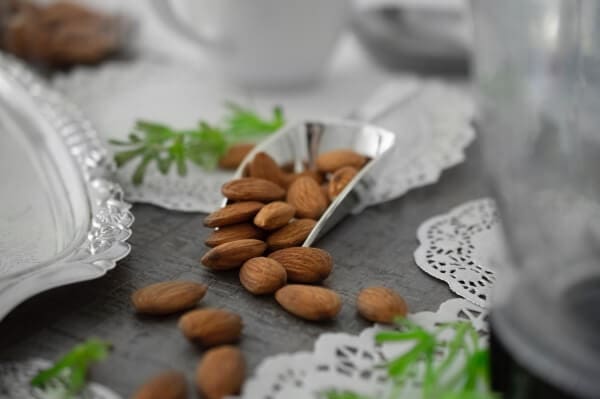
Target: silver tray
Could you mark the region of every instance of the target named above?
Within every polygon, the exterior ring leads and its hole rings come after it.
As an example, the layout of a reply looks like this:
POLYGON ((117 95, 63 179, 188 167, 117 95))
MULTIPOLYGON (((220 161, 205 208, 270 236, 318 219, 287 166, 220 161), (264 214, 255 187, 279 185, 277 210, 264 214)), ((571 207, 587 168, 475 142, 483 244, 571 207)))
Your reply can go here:
POLYGON ((130 245, 126 242, 131 233, 130 227, 133 222, 129 204, 123 201, 122 189, 112 179, 114 168, 92 127, 74 106, 50 89, 21 63, 6 55, 0 54, 0 320, 20 302, 40 292, 54 287, 99 277, 115 266, 116 261, 130 253, 130 245))
MULTIPOLYGON (((304 242, 302 246, 310 246, 350 213, 358 211, 370 203, 370 189, 375 185, 378 174, 385 165, 386 158, 395 142, 395 134, 384 129, 371 124, 350 121, 328 120, 313 121, 307 120, 290 124, 282 129, 270 138, 259 144, 247 155, 237 170, 234 178, 243 178, 247 166, 258 152, 266 152, 279 164, 293 163, 296 171, 301 171, 305 162, 312 163, 320 153, 336 149, 351 149, 370 158, 368 162, 345 188, 331 203, 319 219, 309 235, 304 242)), ((222 206, 227 205, 228 201, 224 199, 222 206)))

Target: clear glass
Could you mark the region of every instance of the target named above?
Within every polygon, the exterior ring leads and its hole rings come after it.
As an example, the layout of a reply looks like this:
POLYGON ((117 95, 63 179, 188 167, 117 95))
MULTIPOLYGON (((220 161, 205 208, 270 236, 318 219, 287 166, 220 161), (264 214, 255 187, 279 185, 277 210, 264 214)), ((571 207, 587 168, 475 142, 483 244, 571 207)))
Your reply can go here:
POLYGON ((600 0, 473 0, 472 4, 475 30, 475 69, 480 109, 481 145, 486 165, 502 215, 507 239, 512 255, 512 263, 501 268, 493 299, 492 323, 497 333, 519 362, 566 391, 585 397, 597 397, 600 389, 600 244, 600 0))

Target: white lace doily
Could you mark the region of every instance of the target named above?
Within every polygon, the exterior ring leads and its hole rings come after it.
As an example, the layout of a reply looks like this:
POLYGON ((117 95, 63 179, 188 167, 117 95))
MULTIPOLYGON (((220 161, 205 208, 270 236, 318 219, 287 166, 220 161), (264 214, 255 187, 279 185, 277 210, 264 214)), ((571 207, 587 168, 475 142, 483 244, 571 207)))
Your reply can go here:
MULTIPOLYGON (((343 333, 324 334, 319 337, 312 352, 300 352, 293 354, 281 354, 265 359, 258 367, 254 376, 245 383, 241 399, 315 399, 318 394, 331 390, 350 391, 373 397, 380 397, 389 387, 385 369, 377 368, 389 360, 404 353, 412 348, 411 343, 385 343, 377 346, 374 337, 380 331, 392 328, 377 325, 365 330, 360 335, 351 335, 343 333)), ((422 312, 409 315, 409 319, 429 330, 442 323, 462 320, 471 322, 482 338, 482 344, 486 341, 488 329, 486 310, 460 298, 450 300, 442 304, 437 312, 422 312)))
MULTIPOLYGON (((144 60, 133 63, 111 63, 98 69, 82 68, 54 79, 54 85, 81 106, 105 139, 126 137, 137 119, 164 121, 180 128, 194 126, 200 118, 216 121, 223 117, 223 102, 230 100, 256 108, 267 115, 273 105, 282 105, 289 119, 343 116, 360 106, 376 86, 392 78, 379 76, 356 79, 356 75, 344 71, 313 90, 285 93, 259 93, 244 91, 197 69, 144 60)), ((423 87, 418 94, 376 122, 397 133, 397 145, 382 173, 381 182, 374 191, 370 203, 374 204, 396 198, 412 188, 436 182, 442 170, 463 161, 464 149, 475 136, 470 123, 473 113, 470 97, 463 90, 435 81, 422 81, 423 87)), ((132 170, 136 165, 130 164, 117 173, 129 201, 145 202, 176 210, 211 212, 221 201, 220 186, 233 175, 223 171, 205 171, 191 164, 186 178, 179 177, 173 169, 168 177, 161 175, 154 164, 149 167, 144 184, 138 188, 131 183, 132 170)), ((405 76, 404 81, 418 79, 405 76)))
MULTIPOLYGON (((50 366, 51 362, 41 359, 33 359, 28 361, 18 362, 0 362, 0 399, 58 399, 64 397, 59 395, 59 391, 54 391, 50 388, 42 393, 39 389, 31 387, 30 382, 33 377, 41 370, 50 366)), ((105 387, 96 383, 88 383, 77 399, 121 399, 121 397, 112 391, 105 387)))
POLYGON ((424 222, 419 228, 417 233, 420 244, 414 254, 415 261, 420 268, 429 274, 447 283, 452 291, 464 298, 482 307, 486 307, 489 297, 491 288, 495 280, 495 265, 506 263, 506 249, 501 230, 499 215, 493 199, 481 199, 468 202, 456 208, 445 214, 434 217, 424 222))

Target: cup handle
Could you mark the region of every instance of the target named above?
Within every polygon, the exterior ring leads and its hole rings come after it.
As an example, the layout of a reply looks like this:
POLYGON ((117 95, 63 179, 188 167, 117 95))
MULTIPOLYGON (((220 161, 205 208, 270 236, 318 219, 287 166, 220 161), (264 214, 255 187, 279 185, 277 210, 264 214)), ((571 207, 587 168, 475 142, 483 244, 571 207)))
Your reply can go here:
POLYGON ((169 29, 185 39, 195 44, 199 44, 209 48, 217 50, 226 48, 225 41, 222 36, 215 32, 206 31, 204 32, 199 32, 190 28, 187 24, 182 21, 175 11, 170 0, 149 0, 150 5, 156 15, 169 29))

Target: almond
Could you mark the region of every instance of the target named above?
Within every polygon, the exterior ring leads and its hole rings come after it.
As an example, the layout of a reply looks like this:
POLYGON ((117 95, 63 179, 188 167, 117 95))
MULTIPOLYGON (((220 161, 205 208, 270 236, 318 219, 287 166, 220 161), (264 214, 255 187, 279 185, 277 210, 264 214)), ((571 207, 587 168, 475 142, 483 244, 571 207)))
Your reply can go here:
POLYGON ((351 166, 347 166, 339 169, 333 173, 330 179, 328 186, 328 195, 329 199, 333 201, 337 195, 343 191, 347 184, 351 182, 353 178, 357 175, 358 171, 357 169, 351 166))
POLYGON ((219 159, 219 165, 221 168, 233 170, 233 169, 237 169, 249 152, 254 148, 255 144, 251 143, 239 143, 231 146, 223 156, 219 159))
POLYGON ((284 186, 284 172, 280 169, 278 165, 269 155, 264 152, 258 152, 255 156, 251 163, 249 164, 248 173, 250 177, 260 178, 268 180, 281 186, 284 186))
POLYGON ((262 208, 264 204, 256 201, 248 201, 244 202, 240 202, 228 205, 208 215, 204 220, 204 225, 208 227, 220 227, 239 223, 251 220, 258 212, 262 208))
POLYGON ((238 348, 232 346, 226 345, 207 351, 198 365, 196 372, 196 386, 205 399, 221 399, 239 393, 245 377, 245 362, 242 353, 238 348))
POLYGON ((261 201, 268 202, 283 199, 285 196, 285 190, 278 185, 268 180, 250 177, 237 179, 226 183, 222 186, 222 194, 227 198, 234 201, 261 201))
POLYGON ((138 313, 158 315, 163 315, 173 313, 194 307, 198 301, 204 297, 208 287, 203 284, 187 281, 167 281, 149 285, 134 292, 131 298, 133 305, 138 313))
POLYGON ((260 240, 264 238, 264 232, 252 224, 250 223, 242 223, 233 225, 221 227, 217 230, 215 230, 209 235, 205 241, 205 244, 210 247, 214 247, 224 243, 244 239, 256 239, 260 240))
POLYGON ((185 377, 182 373, 175 371, 168 371, 155 376, 141 386, 132 397, 132 399, 187 399, 187 385, 185 377))
POLYGON ((274 250, 295 246, 301 245, 308 236, 316 224, 315 220, 309 219, 298 219, 300 220, 295 220, 278 230, 272 233, 267 239, 268 247, 274 250))
POLYGON ((347 166, 351 166, 355 168, 360 169, 367 161, 366 157, 348 149, 340 149, 323 153, 318 156, 316 160, 316 166, 321 172, 328 173, 332 173, 341 168, 347 166))
POLYGON ((357 299, 357 307, 360 314, 366 319, 373 322, 384 323, 392 323, 395 317, 401 316, 402 317, 406 316, 408 309, 406 302, 401 296, 391 289, 383 287, 370 287, 362 290, 357 299))
POLYGON ((248 259, 259 256, 265 251, 267 246, 263 241, 254 239, 244 239, 233 241, 222 244, 215 247, 210 250, 202 257, 201 262, 205 266, 215 270, 225 270, 235 268, 240 266, 248 259))
POLYGON ((299 173, 294 173, 284 174, 283 179, 285 187, 289 187, 294 181, 301 177, 309 177, 316 181, 318 185, 324 183, 324 178, 323 174, 316 170, 306 170, 299 173))
POLYGON ((289 312, 304 319, 316 321, 333 319, 339 313, 342 304, 338 294, 331 290, 323 287, 304 285, 287 285, 276 292, 275 297, 278 303, 289 312))
POLYGON ((293 217, 296 212, 296 209, 288 203, 281 201, 277 201, 268 204, 262 208, 256 215, 254 219, 254 224, 259 227, 266 230, 274 230, 286 225, 293 217))
POLYGON ((287 202, 291 205, 296 208, 296 216, 300 218, 305 218, 318 219, 327 207, 327 201, 321 191, 319 184, 313 179, 306 176, 302 176, 295 180, 289 187, 287 195, 287 202))
POLYGON ((328 277, 331 272, 333 265, 333 260, 329 253, 321 249, 308 247, 290 247, 292 248, 281 249, 270 254, 269 258, 274 259, 284 267, 289 281, 304 283, 314 283, 319 282, 328 277))
POLYGON ((257 257, 247 260, 240 270, 239 278, 242 285, 250 292, 255 295, 268 294, 275 292, 280 288, 285 285, 287 278, 286 271, 280 263, 273 259, 265 257, 257 257))
POLYGON ((330 204, 329 191, 329 186, 328 182, 321 184, 321 191, 323 195, 328 201, 328 205, 330 204))
POLYGON ((204 346, 212 346, 235 342, 239 339, 242 329, 242 321, 239 315, 224 310, 211 308, 204 308, 190 311, 183 315, 179 321, 179 327, 186 338, 192 341, 197 342, 204 346))

